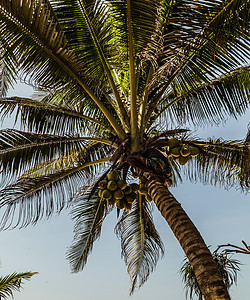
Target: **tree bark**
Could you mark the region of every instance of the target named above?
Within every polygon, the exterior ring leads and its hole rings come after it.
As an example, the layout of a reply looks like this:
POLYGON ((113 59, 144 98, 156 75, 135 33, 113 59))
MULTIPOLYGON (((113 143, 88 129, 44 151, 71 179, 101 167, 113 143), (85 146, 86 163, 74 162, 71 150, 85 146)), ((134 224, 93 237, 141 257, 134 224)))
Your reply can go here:
POLYGON ((140 174, 144 185, 147 188, 148 192, 154 201, 158 209, 169 225, 180 244, 190 262, 195 274, 202 293, 205 299, 206 300, 229 300, 231 299, 228 292, 216 263, 213 259, 209 250, 199 232, 191 220, 185 212, 179 203, 164 184, 159 176, 155 176, 149 173, 140 174))

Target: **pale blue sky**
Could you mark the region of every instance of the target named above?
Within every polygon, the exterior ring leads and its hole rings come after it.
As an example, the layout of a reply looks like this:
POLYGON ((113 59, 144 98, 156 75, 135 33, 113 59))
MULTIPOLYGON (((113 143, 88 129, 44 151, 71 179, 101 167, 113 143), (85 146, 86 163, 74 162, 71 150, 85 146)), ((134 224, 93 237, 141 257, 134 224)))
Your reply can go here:
MULTIPOLYGON (((25 229, 0 232, 0 257, 1 263, 0 274, 4 275, 17 271, 36 271, 40 273, 32 278, 30 282, 26 282, 23 290, 19 293, 15 293, 15 300, 100 300, 123 300, 127 299, 136 300, 168 299, 179 300, 186 299, 183 287, 178 271, 184 256, 183 252, 166 223, 155 208, 154 217, 157 228, 165 244, 165 256, 159 262, 155 271, 141 289, 136 291, 133 296, 129 297, 129 280, 124 263, 120 257, 120 243, 114 234, 113 229, 116 223, 116 216, 115 212, 109 215, 104 224, 101 239, 95 243, 93 251, 89 258, 86 268, 78 274, 71 274, 68 263, 65 258, 65 253, 72 240, 73 224, 70 219, 68 210, 64 212, 58 217, 54 217, 48 221, 44 220, 34 227, 29 227, 25 229)), ((230 243, 241 245, 242 238, 250 245, 250 204, 249 197, 233 189, 226 191, 222 189, 190 183, 185 181, 177 187, 170 190, 184 208, 200 231, 207 244, 212 246, 213 251, 219 243, 230 243)), ((242 117, 237 121, 230 119, 224 126, 199 129, 196 134, 204 138, 211 136, 229 139, 240 139, 245 137, 249 120, 249 110, 248 114, 242 117)), ((250 266, 250 256, 234 255, 243 263, 238 281, 238 286, 231 289, 232 300, 247 299, 249 294, 250 266)), ((11 91, 11 95, 31 96, 31 88, 19 85, 15 91, 11 91)), ((6 120, 4 127, 11 127, 11 120, 6 120)))

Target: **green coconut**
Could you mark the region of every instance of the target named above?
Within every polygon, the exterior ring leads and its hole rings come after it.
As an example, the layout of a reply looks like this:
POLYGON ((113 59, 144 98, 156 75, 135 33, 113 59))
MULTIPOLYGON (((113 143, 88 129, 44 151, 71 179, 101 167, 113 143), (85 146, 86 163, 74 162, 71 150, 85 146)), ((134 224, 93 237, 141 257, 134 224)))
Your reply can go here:
POLYGON ((117 199, 113 197, 111 197, 111 198, 107 200, 109 205, 114 205, 116 203, 117 199))
POLYGON ((128 195, 128 196, 134 199, 134 200, 138 199, 138 193, 134 192, 133 192, 128 195))
POLYGON ((114 172, 110 172, 107 176, 107 179, 110 181, 117 181, 119 176, 119 172, 117 171, 112 171, 114 172))
POLYGON ((141 186, 138 191, 139 193, 139 194, 143 195, 147 194, 147 189, 145 187, 141 186))
POLYGON ((132 203, 128 202, 126 203, 125 204, 125 209, 127 210, 131 210, 132 208, 132 203))
POLYGON ((136 199, 134 198, 129 195, 128 194, 125 198, 126 202, 131 203, 136 199))
POLYGON ((191 156, 194 157, 198 155, 199 155, 200 152, 198 148, 196 147, 191 147, 191 156))
POLYGON ((128 195, 129 194, 133 192, 131 191, 133 191, 131 186, 128 186, 123 190, 124 194, 128 195))
POLYGON ((138 191, 140 187, 139 184, 135 183, 131 183, 133 184, 130 184, 130 188, 131 187, 133 192, 137 192, 138 191))
POLYGON ((187 157, 185 157, 181 156, 180 158, 179 156, 179 161, 180 165, 184 165, 188 162, 189 158, 187 157))
POLYGON ((115 191, 117 189, 117 185, 116 182, 112 181, 109 181, 107 185, 107 189, 111 191, 115 191))
POLYGON ((171 149, 170 153, 173 155, 171 156, 178 157, 181 155, 180 152, 181 148, 180 147, 176 147, 172 149, 171 149))
POLYGON ((124 194, 121 190, 117 189, 119 190, 114 191, 113 195, 116 199, 120 199, 123 198, 124 194))
POLYGON ((119 199, 118 201, 117 199, 116 205, 118 209, 124 209, 125 205, 125 201, 123 199, 119 199))
POLYGON ((173 148, 179 146, 180 143, 178 139, 176 138, 172 138, 167 141, 167 146, 170 146, 168 147, 173 148))
POLYGON ((115 183, 117 184, 117 188, 122 190, 126 188, 127 186, 126 181, 122 180, 119 180, 115 183))
POLYGON ((102 198, 108 200, 106 199, 110 199, 112 196, 112 192, 110 190, 106 189, 102 191, 102 198))
POLYGON ((108 181, 107 183, 107 180, 103 180, 99 182, 98 187, 101 189, 106 189, 108 181))
POLYGON ((191 149, 189 147, 185 146, 183 146, 180 150, 180 152, 181 156, 186 157, 190 155, 191 153, 191 149))

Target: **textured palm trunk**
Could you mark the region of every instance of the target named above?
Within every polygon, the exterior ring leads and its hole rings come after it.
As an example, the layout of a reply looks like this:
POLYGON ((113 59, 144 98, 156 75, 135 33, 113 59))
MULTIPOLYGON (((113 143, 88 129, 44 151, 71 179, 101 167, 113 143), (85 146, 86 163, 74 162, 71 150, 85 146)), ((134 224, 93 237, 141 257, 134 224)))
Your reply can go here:
POLYGON ((154 177, 145 172, 142 176, 144 184, 162 215, 168 223, 171 229, 175 235, 190 262, 195 274, 205 300, 227 300, 231 299, 222 278, 216 263, 213 259, 211 254, 199 232, 193 223, 182 208, 181 205, 169 191, 167 187, 162 182, 160 178, 154 177))

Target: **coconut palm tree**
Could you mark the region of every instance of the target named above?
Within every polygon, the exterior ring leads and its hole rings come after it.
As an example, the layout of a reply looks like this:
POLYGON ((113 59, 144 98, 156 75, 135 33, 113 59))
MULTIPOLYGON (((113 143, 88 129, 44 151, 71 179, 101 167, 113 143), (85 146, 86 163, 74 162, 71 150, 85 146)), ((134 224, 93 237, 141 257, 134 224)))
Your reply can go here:
POLYGON ((229 117, 236 118, 246 112, 249 105, 249 67, 246 59, 249 48, 248 21, 249 2, 245 0, 188 1, 184 0, 114 0, 0 0, 0 34, 2 75, 0 109, 3 116, 14 113, 23 126, 18 130, 3 129, 0 133, 0 156, 3 181, 0 199, 2 212, 1 228, 24 227, 72 205, 72 216, 75 221, 75 237, 68 254, 73 271, 77 272, 84 267, 95 240, 100 236, 103 220, 114 207, 116 199, 105 201, 114 194, 100 191, 107 183, 106 177, 119 179, 122 186, 129 185, 127 192, 132 189, 129 183, 138 180, 131 177, 138 175, 145 194, 133 193, 133 197, 124 197, 116 205, 120 218, 115 230, 121 241, 122 255, 127 265, 132 284, 131 292, 145 282, 163 252, 163 246, 152 219, 151 210, 152 204, 147 201, 152 199, 174 233, 190 262, 205 299, 230 299, 216 264, 200 234, 179 203, 168 189, 171 184, 177 184, 184 169, 189 179, 226 187, 239 186, 246 191, 249 183, 249 144, 245 141, 227 141, 220 139, 201 140, 191 133, 190 127, 217 124, 229 117), (17 74, 21 74, 22 79, 36 88, 40 93, 32 99, 5 96, 8 88, 15 80, 17 74), (147 155, 152 151, 160 153, 161 158, 147 155))
POLYGON ((28 280, 33 276, 39 273, 35 272, 29 272, 17 273, 15 272, 11 274, 4 276, 0 276, 0 299, 6 299, 9 297, 13 297, 13 292, 15 291, 19 291, 23 284, 23 280, 28 280))

